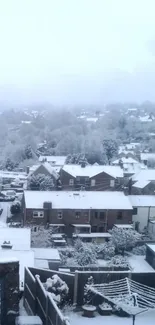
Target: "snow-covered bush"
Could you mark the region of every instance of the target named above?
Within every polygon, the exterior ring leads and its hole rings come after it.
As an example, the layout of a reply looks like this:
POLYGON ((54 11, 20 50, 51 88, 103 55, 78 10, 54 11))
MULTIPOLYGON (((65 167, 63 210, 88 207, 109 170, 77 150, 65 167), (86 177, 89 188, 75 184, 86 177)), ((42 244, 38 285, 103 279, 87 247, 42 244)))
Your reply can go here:
POLYGON ((141 255, 145 256, 146 254, 146 246, 144 245, 140 246, 138 246, 134 248, 133 247, 132 253, 136 255, 141 255))
POLYGON ((113 228, 110 233, 111 233, 112 236, 111 239, 112 244, 115 246, 115 250, 118 254, 118 252, 124 253, 125 250, 130 250, 135 247, 138 241, 142 239, 141 238, 142 236, 137 232, 131 229, 126 229, 114 227, 113 228))
POLYGON ((44 284, 44 288, 49 292, 50 292, 52 297, 57 304, 62 305, 67 297, 69 292, 69 289, 65 281, 62 280, 59 276, 55 274, 55 275, 52 276, 52 278, 48 278, 44 284))
MULTIPOLYGON (((75 253, 74 248, 70 247, 66 247, 65 250, 61 250, 60 248, 59 252, 61 259, 61 264, 63 265, 67 265, 68 259, 70 260, 70 259, 74 258, 75 253)), ((69 264, 72 265, 72 262, 71 264, 69 260, 69 264)))
POLYGON ((11 214, 16 214, 21 212, 21 203, 18 201, 14 201, 11 206, 10 209, 11 214))
POLYGON ((40 226, 38 227, 33 227, 31 231, 31 245, 32 247, 41 248, 52 247, 52 237, 51 237, 53 233, 53 229, 52 228, 48 229, 45 229, 44 226, 40 226), (36 231, 34 231, 34 228, 36 228, 36 231))
POLYGON ((113 257, 112 258, 108 263, 108 266, 113 267, 117 267, 126 268, 124 269, 129 268, 130 270, 131 266, 130 268, 130 264, 127 259, 128 258, 121 256, 123 255, 116 255, 113 257))
POLYGON ((80 239, 77 239, 75 242, 74 247, 76 252, 79 252, 82 247, 83 249, 84 244, 83 243, 80 239))
POLYGON ((76 260, 78 264, 78 265, 82 266, 86 266, 96 264, 96 257, 97 257, 94 251, 92 251, 91 247, 87 246, 88 245, 83 245, 75 255, 76 260))
POLYGON ((98 256, 106 260, 108 260, 112 258, 115 254, 115 247, 111 241, 110 242, 101 244, 102 245, 98 245, 96 249, 97 253, 98 256))

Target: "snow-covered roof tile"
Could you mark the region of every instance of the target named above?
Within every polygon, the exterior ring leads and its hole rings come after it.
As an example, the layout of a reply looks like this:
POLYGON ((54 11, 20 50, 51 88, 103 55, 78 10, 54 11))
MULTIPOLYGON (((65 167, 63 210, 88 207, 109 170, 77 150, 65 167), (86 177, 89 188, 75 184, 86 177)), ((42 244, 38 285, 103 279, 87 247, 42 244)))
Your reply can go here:
POLYGON ((154 207, 155 205, 155 195, 129 195, 128 197, 130 201, 132 206, 135 207, 151 207, 149 206, 154 207))
POLYGON ((62 169, 66 172, 74 177, 80 176, 89 177, 91 178, 103 172, 115 178, 122 178, 123 176, 123 172, 120 166, 116 166, 94 165, 86 165, 85 167, 81 167, 81 165, 73 165, 65 164, 62 169))
POLYGON ((154 160, 155 160, 155 153, 141 153, 140 157, 142 161, 146 160, 146 161, 150 159, 151 161, 151 159, 154 160))
POLYGON ((26 191, 24 192, 26 208, 29 209, 43 209, 44 202, 52 202, 52 208, 55 209, 112 209, 110 210, 119 209, 132 209, 131 204, 127 196, 125 196, 123 192, 101 191, 80 191, 76 192, 68 191, 26 191))

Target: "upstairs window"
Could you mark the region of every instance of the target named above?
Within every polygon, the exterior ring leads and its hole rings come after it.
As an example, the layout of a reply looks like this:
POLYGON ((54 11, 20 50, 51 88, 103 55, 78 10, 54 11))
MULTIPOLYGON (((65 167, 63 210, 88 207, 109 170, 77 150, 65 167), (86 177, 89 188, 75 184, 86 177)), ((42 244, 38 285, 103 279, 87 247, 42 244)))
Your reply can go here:
POLYGON ((101 210, 99 217, 100 215, 100 219, 103 220, 105 216, 105 213, 102 211, 101 210))
POLYGON ((69 185, 72 186, 74 185, 74 179, 70 179, 69 181, 69 185))
POLYGON ((96 181, 94 180, 96 179, 92 179, 91 181, 91 185, 92 187, 95 186, 96 181))
POLYGON ((122 220, 123 216, 123 215, 122 211, 118 211, 117 215, 117 219, 120 220, 122 220))
POLYGON ((114 187, 115 185, 115 180, 110 180, 110 187, 114 187))
POLYGON ((44 216, 44 212, 42 211, 33 211, 33 218, 43 218, 44 216))
POLYGON ((76 211, 75 214, 76 219, 79 219, 81 215, 81 212, 80 211, 76 211))
POLYGON ((137 208, 133 208, 132 215, 137 215, 137 208))

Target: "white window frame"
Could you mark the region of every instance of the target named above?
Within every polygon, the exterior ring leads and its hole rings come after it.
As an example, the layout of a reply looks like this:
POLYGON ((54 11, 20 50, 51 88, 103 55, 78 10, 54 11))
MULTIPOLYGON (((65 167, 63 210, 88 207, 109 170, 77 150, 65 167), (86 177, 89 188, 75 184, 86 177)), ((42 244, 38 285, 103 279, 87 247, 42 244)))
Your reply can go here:
POLYGON ((74 179, 72 178, 70 179, 69 180, 69 185, 72 186, 74 185, 74 179))
POLYGON ((96 180, 95 179, 91 179, 91 185, 93 188, 96 184, 96 180))
POLYGON ((110 187, 114 187, 115 185, 115 180, 111 179, 110 182, 110 187))
POLYGON ((76 212, 75 210, 75 218, 78 219, 79 219, 81 215, 81 211, 77 210, 76 212))
POLYGON ((57 217, 58 219, 62 219, 63 217, 63 211, 61 210, 60 209, 57 213, 57 217))
POLYGON ((44 211, 33 211, 33 218, 44 218, 44 211), (35 216, 35 214, 36 214, 36 215, 35 216))

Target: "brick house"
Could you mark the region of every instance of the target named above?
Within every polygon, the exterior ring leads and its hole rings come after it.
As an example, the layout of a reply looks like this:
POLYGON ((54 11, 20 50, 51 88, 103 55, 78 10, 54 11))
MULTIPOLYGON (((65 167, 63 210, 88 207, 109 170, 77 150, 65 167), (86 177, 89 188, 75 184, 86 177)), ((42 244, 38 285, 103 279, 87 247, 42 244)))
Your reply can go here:
POLYGON ((61 191, 24 191, 22 206, 23 208, 23 221, 24 225, 33 224, 48 224, 53 227, 57 228, 57 231, 69 234, 77 232, 85 233, 96 232, 105 232, 113 227, 114 224, 128 224, 132 222, 132 206, 127 196, 125 196, 123 192, 114 192, 102 191, 98 192, 86 191, 73 192, 61 191))
POLYGON ((131 181, 131 183, 130 194, 139 195, 154 195, 155 189, 155 169, 143 169, 138 173, 132 176, 131 181))
POLYGON ((60 172, 60 177, 62 185, 62 190, 79 190, 83 189, 88 190, 99 191, 120 190, 123 184, 123 170, 118 166, 91 165, 84 165, 86 164, 78 165, 71 165, 67 164, 69 165, 64 165, 60 172))

